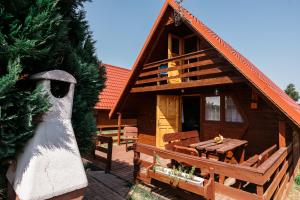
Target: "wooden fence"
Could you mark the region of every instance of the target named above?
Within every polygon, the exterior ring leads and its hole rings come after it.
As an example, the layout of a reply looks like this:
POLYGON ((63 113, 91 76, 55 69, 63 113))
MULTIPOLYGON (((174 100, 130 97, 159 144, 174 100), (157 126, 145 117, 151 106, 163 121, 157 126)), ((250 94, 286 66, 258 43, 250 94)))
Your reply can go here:
POLYGON ((172 151, 160 149, 149 145, 137 143, 134 147, 135 151, 134 156, 134 178, 150 184, 152 177, 142 168, 148 169, 154 164, 140 159, 140 154, 146 154, 154 157, 157 155, 164 159, 172 159, 182 163, 187 163, 192 166, 202 169, 213 169, 213 173, 218 176, 231 177, 242 183, 246 183, 250 184, 256 189, 253 191, 249 191, 239 188, 227 186, 220 182, 215 182, 215 192, 228 196, 235 199, 241 199, 250 200, 254 199, 258 200, 281 199, 293 169, 292 164, 291 145, 288 147, 284 147, 280 148, 258 167, 257 168, 222 162, 203 158, 184 154, 172 151))

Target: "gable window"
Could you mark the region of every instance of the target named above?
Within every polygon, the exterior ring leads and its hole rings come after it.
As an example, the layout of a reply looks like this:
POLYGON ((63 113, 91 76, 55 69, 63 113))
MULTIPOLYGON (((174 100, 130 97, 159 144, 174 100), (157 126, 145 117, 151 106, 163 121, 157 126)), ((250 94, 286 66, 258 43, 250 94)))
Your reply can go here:
POLYGON ((210 97, 206 97, 205 100, 205 120, 210 121, 220 121, 220 104, 221 106, 220 100, 220 96, 212 96, 210 97))
POLYGON ((225 121, 228 122, 235 122, 240 123, 244 122, 242 117, 240 113, 237 108, 237 107, 232 98, 233 97, 227 96, 225 96, 225 121))

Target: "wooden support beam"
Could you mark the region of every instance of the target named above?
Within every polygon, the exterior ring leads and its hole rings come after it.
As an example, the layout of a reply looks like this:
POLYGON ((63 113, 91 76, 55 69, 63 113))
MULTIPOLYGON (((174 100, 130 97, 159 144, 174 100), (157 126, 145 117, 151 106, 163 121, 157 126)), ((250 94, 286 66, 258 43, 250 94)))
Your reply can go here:
POLYGON ((174 84, 169 84, 152 86, 138 87, 133 88, 131 89, 131 93, 145 92, 158 91, 166 90, 179 89, 189 88, 194 87, 198 87, 216 85, 227 84, 240 83, 245 81, 245 79, 241 77, 237 76, 223 76, 225 77, 220 77, 204 79, 187 82, 185 82, 174 84))
POLYGON ((279 148, 284 147, 288 146, 287 145, 286 140, 286 124, 284 120, 280 120, 279 123, 278 130, 279 128, 278 132, 279 130, 279 148))
POLYGON ((121 126, 122 122, 121 124, 122 119, 122 115, 119 111, 118 113, 118 145, 120 145, 121 139, 121 126))

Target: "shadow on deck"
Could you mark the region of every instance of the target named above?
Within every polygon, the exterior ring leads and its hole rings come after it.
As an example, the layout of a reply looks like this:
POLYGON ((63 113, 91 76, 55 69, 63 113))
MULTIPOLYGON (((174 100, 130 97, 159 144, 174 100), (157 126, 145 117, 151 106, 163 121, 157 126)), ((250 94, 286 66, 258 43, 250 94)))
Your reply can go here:
MULTIPOLYGON (((125 147, 125 145, 113 145, 112 156, 112 160, 110 173, 118 177, 131 183, 133 183, 133 151, 126 152, 125 147)), ((97 166, 101 168, 101 169, 105 169, 105 163, 101 161, 102 160, 97 158, 98 157, 105 157, 107 156, 103 153, 99 151, 95 151, 96 156, 96 159, 92 158, 92 156, 88 157, 87 159, 97 166)))

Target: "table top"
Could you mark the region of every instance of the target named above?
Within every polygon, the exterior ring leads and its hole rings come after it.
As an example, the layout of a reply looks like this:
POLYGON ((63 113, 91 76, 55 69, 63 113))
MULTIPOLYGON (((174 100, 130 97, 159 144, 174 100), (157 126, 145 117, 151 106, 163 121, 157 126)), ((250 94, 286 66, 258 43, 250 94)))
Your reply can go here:
POLYGON ((204 151, 215 152, 222 154, 224 154, 239 147, 247 144, 249 142, 245 140, 234 139, 228 138, 224 138, 223 142, 218 144, 213 139, 189 145, 190 147, 195 148, 200 151, 204 151))

